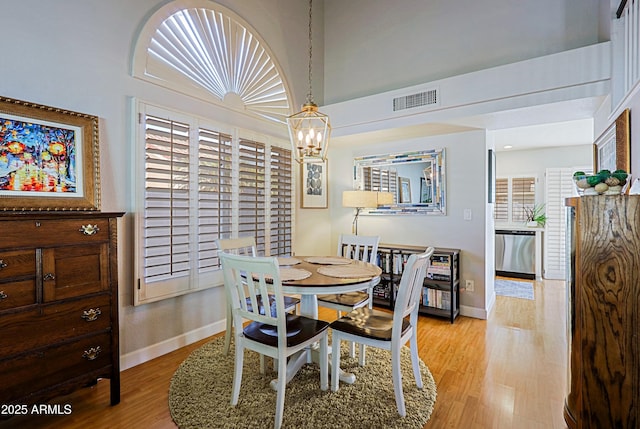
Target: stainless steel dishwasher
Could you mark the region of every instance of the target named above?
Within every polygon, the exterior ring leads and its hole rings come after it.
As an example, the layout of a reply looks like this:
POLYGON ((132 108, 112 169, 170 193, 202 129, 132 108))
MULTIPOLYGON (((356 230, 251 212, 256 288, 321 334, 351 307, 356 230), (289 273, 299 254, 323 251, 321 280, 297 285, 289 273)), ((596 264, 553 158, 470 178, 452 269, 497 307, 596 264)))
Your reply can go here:
POLYGON ((495 265, 496 275, 529 279, 535 279, 535 231, 517 230, 495 230, 495 265))

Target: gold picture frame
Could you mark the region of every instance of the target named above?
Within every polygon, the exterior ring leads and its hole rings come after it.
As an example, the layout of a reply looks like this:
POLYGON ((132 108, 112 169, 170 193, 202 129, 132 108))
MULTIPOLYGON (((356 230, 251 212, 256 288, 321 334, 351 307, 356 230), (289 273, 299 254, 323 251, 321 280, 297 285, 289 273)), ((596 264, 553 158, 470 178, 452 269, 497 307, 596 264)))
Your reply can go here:
POLYGON ((612 171, 620 169, 631 174, 630 139, 630 109, 625 109, 616 119, 596 140, 594 144, 594 172, 606 169, 612 171))
POLYGON ((0 211, 27 211, 100 210, 98 117, 90 115, 4 97, 0 97, 0 211))

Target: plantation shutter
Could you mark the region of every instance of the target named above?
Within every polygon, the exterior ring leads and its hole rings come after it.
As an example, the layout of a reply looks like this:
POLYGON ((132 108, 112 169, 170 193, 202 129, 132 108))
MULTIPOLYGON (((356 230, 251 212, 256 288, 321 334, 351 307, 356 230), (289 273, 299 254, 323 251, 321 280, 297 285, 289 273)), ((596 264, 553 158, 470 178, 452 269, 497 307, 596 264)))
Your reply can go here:
POLYGON ((494 218, 496 222, 509 222, 509 180, 506 178, 500 178, 496 179, 495 186, 495 195, 494 214, 494 218))
POLYGON ((575 168, 546 168, 545 192, 546 198, 545 204, 547 219, 545 229, 543 246, 544 278, 564 280, 566 276, 566 210, 565 199, 575 195, 573 179, 573 172, 580 170, 591 173, 592 169, 588 167, 579 167, 575 168))
POLYGON ((512 184, 511 188, 512 192, 512 222, 520 222, 525 223, 527 220, 527 210, 532 210, 535 204, 535 178, 531 177, 514 178, 512 179, 512 184))
POLYGON ((265 144, 253 141, 241 139, 239 143, 240 158, 239 163, 239 236, 255 236, 258 255, 265 255, 266 246, 265 227, 265 207, 266 203, 265 194, 265 144))
POLYGON ((215 239, 223 237, 230 237, 232 232, 232 137, 228 135, 205 129, 200 129, 199 134, 198 167, 198 267, 201 272, 217 269, 220 265, 215 246, 215 239))
POLYGON ((270 166, 270 176, 271 180, 270 195, 270 256, 286 256, 292 254, 292 202, 293 190, 291 160, 291 150, 277 147, 271 147, 270 166))
POLYGON ((144 282, 156 281, 179 277, 188 277, 190 273, 189 256, 189 125, 156 117, 148 116, 145 122, 145 186, 144 201, 145 205, 144 216, 144 282))
POLYGON ((268 255, 288 255, 292 254, 293 184, 291 150, 278 146, 281 142, 267 144, 242 138, 243 130, 233 129, 233 134, 220 131, 208 121, 142 103, 139 106, 139 143, 136 147, 136 187, 138 191, 136 201, 136 255, 135 274, 137 281, 134 304, 138 305, 203 289, 222 285, 222 274, 215 244, 216 239, 251 235, 256 238, 258 253, 268 255))

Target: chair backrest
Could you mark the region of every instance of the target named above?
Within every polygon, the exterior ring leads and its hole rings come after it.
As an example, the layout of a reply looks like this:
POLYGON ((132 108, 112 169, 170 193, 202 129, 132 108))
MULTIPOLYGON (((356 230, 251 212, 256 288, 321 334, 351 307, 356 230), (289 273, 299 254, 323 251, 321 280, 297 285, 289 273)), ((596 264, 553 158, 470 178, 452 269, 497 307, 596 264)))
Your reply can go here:
MULTIPOLYGON (((278 332, 286 332, 286 314, 281 286, 280 272, 277 257, 257 257, 232 254, 221 252, 220 257, 223 272, 225 288, 229 301, 234 320, 234 326, 241 327, 245 320, 263 323, 277 327, 278 332)), ((286 335, 278 336, 279 346, 286 346, 286 335)), ((236 330, 237 336, 241 330, 236 330)))
POLYGON ((405 267, 401 278, 395 303, 393 321, 393 332, 402 330, 402 320, 408 316, 415 318, 413 321, 417 320, 417 316, 420 303, 424 280, 431 257, 435 250, 433 247, 428 247, 423 253, 410 255, 405 267))
POLYGON ((364 261, 374 264, 376 264, 377 254, 380 237, 378 236, 366 236, 341 234, 338 243, 337 255, 352 259, 364 261))
POLYGON ((229 253, 237 255, 250 256, 257 257, 256 242, 254 236, 245 236, 247 237, 242 237, 230 239, 216 239, 216 243, 219 253, 229 253))

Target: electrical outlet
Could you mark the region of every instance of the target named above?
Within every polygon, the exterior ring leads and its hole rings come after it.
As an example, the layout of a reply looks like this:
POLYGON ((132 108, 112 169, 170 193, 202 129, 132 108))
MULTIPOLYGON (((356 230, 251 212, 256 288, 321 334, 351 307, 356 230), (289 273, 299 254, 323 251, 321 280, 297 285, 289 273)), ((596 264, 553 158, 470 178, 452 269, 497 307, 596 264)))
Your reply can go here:
POLYGON ((465 283, 465 290, 469 292, 473 292, 474 290, 474 281, 472 280, 466 280, 465 283))

